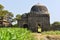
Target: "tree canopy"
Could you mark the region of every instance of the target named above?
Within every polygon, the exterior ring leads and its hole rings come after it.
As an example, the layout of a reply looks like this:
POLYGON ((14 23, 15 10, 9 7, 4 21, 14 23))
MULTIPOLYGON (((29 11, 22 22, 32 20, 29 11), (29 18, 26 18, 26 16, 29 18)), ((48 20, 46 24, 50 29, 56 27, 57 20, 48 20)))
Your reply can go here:
POLYGON ((51 25, 60 25, 60 22, 55 22, 51 25))
POLYGON ((21 15, 19 14, 16 15, 16 20, 20 20, 21 19, 21 15))
POLYGON ((4 10, 4 6, 0 4, 0 16, 4 16, 8 14, 12 17, 13 17, 13 16, 12 12, 7 11, 9 10, 4 10))
POLYGON ((4 6, 0 4, 0 10, 3 10, 4 8, 4 6))
POLYGON ((3 21, 9 22, 9 24, 12 24, 13 19, 12 16, 13 18, 13 13, 8 11, 9 10, 4 10, 4 6, 0 4, 0 17, 4 18, 3 19, 3 21))

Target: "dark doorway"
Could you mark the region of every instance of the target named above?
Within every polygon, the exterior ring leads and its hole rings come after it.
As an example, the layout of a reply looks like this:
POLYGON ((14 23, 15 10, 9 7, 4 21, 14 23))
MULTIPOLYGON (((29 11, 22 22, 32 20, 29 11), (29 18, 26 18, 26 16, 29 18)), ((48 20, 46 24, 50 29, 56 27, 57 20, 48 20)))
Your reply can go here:
POLYGON ((42 25, 38 24, 38 33, 41 33, 41 26, 42 25))
POLYGON ((29 25, 25 24, 24 23, 23 28, 28 28, 28 26, 29 25))

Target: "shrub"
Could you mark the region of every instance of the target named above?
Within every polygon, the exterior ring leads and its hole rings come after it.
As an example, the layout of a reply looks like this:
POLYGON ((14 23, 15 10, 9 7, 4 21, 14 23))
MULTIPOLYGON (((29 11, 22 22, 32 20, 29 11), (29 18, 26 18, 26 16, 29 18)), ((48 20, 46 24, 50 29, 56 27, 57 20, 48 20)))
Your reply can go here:
POLYGON ((26 30, 28 29, 18 28, 0 28, 0 40, 35 40, 32 36, 30 31, 26 30))

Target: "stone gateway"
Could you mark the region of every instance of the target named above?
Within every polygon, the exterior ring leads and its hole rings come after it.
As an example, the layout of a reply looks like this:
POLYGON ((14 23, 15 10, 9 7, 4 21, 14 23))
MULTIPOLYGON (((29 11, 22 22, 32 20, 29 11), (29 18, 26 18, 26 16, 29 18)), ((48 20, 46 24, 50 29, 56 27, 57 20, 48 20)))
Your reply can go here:
POLYGON ((50 26, 50 18, 48 10, 46 6, 39 4, 33 6, 32 7, 29 13, 26 13, 22 15, 21 20, 18 20, 18 25, 21 27, 27 28, 31 30, 33 32, 38 32, 38 28, 40 27, 42 32, 43 31, 48 31, 50 26))

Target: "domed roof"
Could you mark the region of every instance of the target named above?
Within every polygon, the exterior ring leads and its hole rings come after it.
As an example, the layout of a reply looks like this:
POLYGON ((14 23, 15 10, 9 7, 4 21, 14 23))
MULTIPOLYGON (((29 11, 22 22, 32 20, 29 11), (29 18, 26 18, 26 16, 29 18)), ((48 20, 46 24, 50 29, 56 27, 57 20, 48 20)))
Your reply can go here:
POLYGON ((37 5, 32 6, 31 11, 40 12, 40 11, 44 12, 48 12, 48 11, 47 7, 41 4, 37 4, 37 5))

